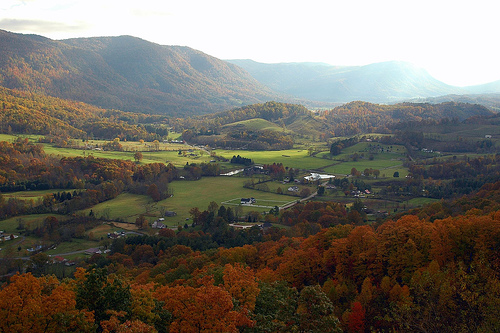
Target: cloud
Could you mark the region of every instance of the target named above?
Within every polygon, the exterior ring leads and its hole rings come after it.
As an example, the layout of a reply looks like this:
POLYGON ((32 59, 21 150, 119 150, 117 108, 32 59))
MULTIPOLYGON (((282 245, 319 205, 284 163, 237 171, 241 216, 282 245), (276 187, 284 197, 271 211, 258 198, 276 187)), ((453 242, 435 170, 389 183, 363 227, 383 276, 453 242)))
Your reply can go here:
POLYGON ((38 33, 57 33, 62 31, 71 32, 82 32, 89 29, 89 24, 85 22, 79 22, 75 24, 70 24, 61 22, 40 20, 30 19, 13 19, 5 18, 0 20, 0 28, 7 30, 18 32, 30 32, 35 31, 38 33))

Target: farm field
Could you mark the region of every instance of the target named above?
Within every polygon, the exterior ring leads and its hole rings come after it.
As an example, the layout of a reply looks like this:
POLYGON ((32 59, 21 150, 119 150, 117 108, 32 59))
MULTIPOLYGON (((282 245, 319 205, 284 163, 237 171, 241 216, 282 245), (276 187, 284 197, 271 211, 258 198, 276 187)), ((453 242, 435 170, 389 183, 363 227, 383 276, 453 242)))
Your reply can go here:
POLYGON ((0 220, 0 229, 8 233, 14 233, 18 234, 20 232, 17 229, 20 221, 31 228, 35 227, 42 223, 45 218, 49 216, 55 216, 59 220, 65 220, 67 216, 53 213, 48 213, 46 214, 41 214, 23 215, 10 218, 4 220, 0 220))
MULTIPOLYGON (((74 238, 71 242, 63 242, 57 245, 56 249, 52 249, 45 252, 46 254, 51 256, 56 255, 73 252, 86 250, 90 248, 97 247, 99 246, 99 241, 95 240, 93 241, 86 239, 78 239, 74 238)), ((78 256, 86 256, 83 253, 78 256)))
MULTIPOLYGON (((174 181, 168 185, 173 196, 157 203, 153 202, 149 196, 126 193, 122 193, 117 197, 82 211, 83 214, 89 214, 91 210, 98 218, 102 217, 107 220, 122 221, 128 223, 135 223, 136 218, 143 214, 150 223, 160 217, 160 210, 173 211, 178 215, 171 217, 166 217, 164 223, 170 226, 183 225, 190 216, 189 211, 192 207, 197 207, 201 210, 205 210, 212 201, 216 202, 219 206, 224 202, 253 196, 257 201, 262 200, 261 206, 278 205, 299 199, 298 197, 260 191, 243 187, 244 182, 250 178, 243 177, 221 177, 205 177, 196 181, 174 181)), ((242 213, 250 211, 268 212, 269 208, 258 207, 259 202, 254 206, 242 206, 242 213)))
POLYGON ((234 155, 239 155, 246 158, 251 158, 256 164, 265 164, 282 163, 285 167, 305 169, 320 169, 325 166, 331 164, 331 161, 325 159, 309 156, 309 152, 305 149, 288 149, 290 150, 272 151, 259 151, 237 150, 216 150, 216 155, 231 159, 234 155))
POLYGON ((403 166, 401 161, 397 161, 400 163, 392 163, 384 162, 376 163, 376 161, 366 161, 362 161, 352 162, 344 162, 337 165, 325 168, 324 170, 326 173, 340 175, 347 175, 351 173, 351 169, 355 168, 362 173, 365 168, 380 169, 380 174, 379 178, 385 178, 393 176, 394 172, 398 172, 400 177, 405 177, 408 173, 408 169, 403 166))
MULTIPOLYGON (((308 149, 293 149, 277 151, 220 150, 213 151, 217 155, 229 159, 236 155, 249 158, 258 164, 283 163, 284 167, 312 170, 322 170, 326 172, 340 174, 348 174, 353 166, 362 171, 365 168, 381 169, 386 168, 392 168, 401 164, 400 158, 404 158, 406 150, 403 146, 394 146, 391 153, 374 154, 375 158, 372 162, 367 159, 369 142, 361 142, 352 147, 346 148, 342 154, 333 158, 329 156, 328 151, 318 153, 316 156, 309 156, 308 149), (349 161, 349 156, 355 153, 366 155, 364 159, 356 162, 349 161)), ((147 142, 142 145, 138 142, 121 142, 125 149, 130 151, 112 151, 90 150, 56 147, 52 144, 43 143, 46 153, 62 157, 69 157, 89 155, 96 157, 134 161, 135 151, 142 151, 143 157, 141 164, 154 163, 171 163, 177 167, 182 167, 188 163, 209 163, 213 158, 206 152, 188 145, 180 144, 160 143, 159 151, 150 151, 150 147, 146 146, 153 144, 147 142)), ((222 171, 237 168, 238 165, 218 161, 222 171)), ((88 143, 101 145, 107 141, 92 140, 88 143)), ((3 135, 5 140, 10 141, 16 137, 12 135, 3 135)), ((380 145, 387 149, 388 145, 380 145)), ((399 172, 404 174, 404 169, 399 172)))
POLYGON ((11 198, 16 198, 22 200, 31 200, 36 201, 43 198, 46 194, 51 194, 61 192, 68 192, 72 193, 76 190, 76 191, 80 191, 81 190, 74 189, 49 189, 49 190, 27 191, 10 192, 2 193, 2 194, 6 199, 11 198))
MULTIPOLYGON (((187 163, 209 163, 213 158, 206 152, 188 145, 183 145, 175 144, 175 146, 182 146, 182 148, 171 149, 165 150, 160 147, 160 151, 142 151, 143 157, 139 164, 156 163, 171 163, 177 167, 182 167, 187 163), (179 154, 179 150, 181 150, 181 154, 179 154)), ((65 157, 86 156, 91 155, 97 158, 104 158, 134 161, 134 157, 135 151, 115 151, 87 150, 81 149, 56 147, 51 144, 44 143, 44 149, 47 154, 52 154, 56 156, 65 157)), ((222 170, 230 168, 228 163, 219 162, 222 170)))
POLYGON ((122 193, 115 198, 98 204, 81 212, 87 216, 91 210, 97 218, 103 218, 107 220, 117 220, 131 223, 135 223, 135 220, 139 215, 144 214, 148 219, 148 216, 152 219, 159 214, 156 207, 152 200, 149 196, 126 193, 122 193), (153 217, 149 216, 153 215, 153 217))
MULTIPOLYGON (((201 210, 206 210, 210 202, 214 201, 220 206, 222 202, 234 199, 248 198, 253 197, 257 199, 257 205, 260 200, 270 200, 275 202, 279 201, 283 202, 296 200, 298 198, 280 194, 259 191, 243 187, 244 181, 250 179, 245 177, 222 177, 206 177, 196 181, 175 181, 168 185, 173 192, 173 197, 161 201, 157 204, 166 206, 168 211, 174 211, 178 214, 173 217, 169 217, 165 218, 165 222, 169 225, 183 225, 190 216, 189 211, 192 207, 197 207, 201 210)), ((244 207, 244 212, 252 210, 262 212, 270 210, 267 208, 248 207, 244 207)))
POLYGON ((254 119, 250 119, 236 122, 226 125, 221 128, 225 129, 229 129, 234 130, 241 129, 255 131, 269 130, 276 131, 282 131, 282 127, 279 126, 271 122, 261 118, 256 118, 254 119))
POLYGON ((15 134, 17 135, 9 134, 0 134, 0 141, 4 141, 11 142, 17 140, 17 138, 27 138, 32 142, 37 142, 40 137, 44 137, 42 135, 38 135, 20 134, 15 134))

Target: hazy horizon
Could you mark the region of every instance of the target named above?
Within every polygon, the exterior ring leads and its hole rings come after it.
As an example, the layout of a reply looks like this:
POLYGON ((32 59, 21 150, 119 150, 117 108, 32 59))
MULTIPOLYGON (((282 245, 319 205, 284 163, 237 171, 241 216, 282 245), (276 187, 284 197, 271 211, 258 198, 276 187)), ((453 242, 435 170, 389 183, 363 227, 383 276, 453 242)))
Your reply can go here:
POLYGON ((496 55, 493 34, 496 30, 496 5, 488 1, 480 0, 473 3, 446 1, 403 2, 394 0, 372 1, 313 1, 306 4, 294 4, 280 0, 268 1, 237 2, 226 0, 205 1, 195 0, 182 2, 164 1, 153 1, 141 3, 125 3, 114 0, 104 1, 89 0, 84 2, 75 0, 5 0, 0 5, 0 29, 21 33, 33 33, 53 39, 106 36, 130 35, 163 45, 181 45, 193 48, 220 59, 249 59, 263 63, 320 62, 336 66, 359 66, 388 61, 405 61, 427 70, 433 77, 449 85, 467 86, 487 83, 500 80, 500 69, 496 55))

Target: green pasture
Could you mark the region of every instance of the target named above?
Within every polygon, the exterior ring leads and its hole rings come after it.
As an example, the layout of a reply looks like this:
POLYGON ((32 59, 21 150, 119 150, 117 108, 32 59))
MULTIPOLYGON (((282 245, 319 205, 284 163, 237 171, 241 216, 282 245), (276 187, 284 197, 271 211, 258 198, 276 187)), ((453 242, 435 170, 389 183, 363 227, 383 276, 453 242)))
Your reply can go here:
POLYGON ((28 191, 24 191, 12 192, 2 193, 3 197, 7 199, 10 198, 15 198, 21 200, 32 200, 35 202, 40 199, 41 199, 47 194, 51 194, 61 192, 68 192, 72 193, 76 190, 76 191, 80 191, 81 190, 72 189, 48 189, 50 190, 28 191))
POLYGON ((415 208, 415 207, 419 207, 436 202, 440 201, 440 199, 436 199, 424 197, 419 197, 421 198, 414 198, 410 200, 406 201, 410 207, 415 208))
POLYGON ((152 200, 149 196, 126 193, 122 193, 115 198, 98 204, 90 208, 83 210, 82 212, 87 215, 92 211, 96 217, 114 220, 122 220, 126 222, 134 223, 136 218, 141 214, 148 215, 158 215, 157 209, 152 200))
POLYGON ((42 135, 22 134, 0 134, 0 141, 3 141, 12 142, 18 139, 19 138, 27 138, 32 142, 38 142, 38 140, 40 137, 44 137, 42 135))
POLYGON ((263 131, 261 130, 282 131, 281 127, 271 122, 261 118, 257 118, 253 119, 245 120, 236 122, 226 125, 222 127, 223 129, 238 130, 263 131))
POLYGON ((72 239, 72 242, 65 242, 58 244, 56 248, 45 252, 48 255, 55 255, 73 252, 80 251, 99 246, 99 241, 93 241, 86 239, 72 239))
POLYGON ((238 150, 216 150, 216 155, 230 159, 234 156, 239 155, 246 158, 251 158, 256 164, 265 164, 282 163, 285 167, 305 169, 319 169, 332 163, 331 161, 321 158, 313 157, 309 156, 309 153, 307 149, 288 149, 290 150, 270 151, 260 151, 238 150))
MULTIPOLYGON (((189 216, 189 210, 194 207, 198 207, 201 211, 206 210, 210 202, 214 201, 220 206, 222 202, 237 198, 246 198, 253 197, 257 199, 257 205, 260 200, 285 201, 291 201, 297 198, 294 197, 244 188, 243 185, 248 178, 240 177, 222 177, 206 177, 196 181, 177 181, 173 182, 169 185, 173 193, 173 197, 169 198, 158 203, 158 205, 164 205, 170 211, 174 211, 178 214, 173 217, 166 217, 165 221, 170 225, 184 224, 189 216)), ((244 212, 248 210, 262 211, 269 211, 269 209, 250 207, 245 207, 244 212)))
POLYGON ((55 214, 38 214, 17 216, 0 221, 0 230, 10 233, 14 233, 18 234, 19 230, 15 229, 18 227, 20 219, 26 227, 32 229, 42 223, 45 218, 49 216, 54 216, 59 220, 63 220, 67 218, 65 215, 55 214))
MULTIPOLYGON (((127 152, 131 152, 142 151, 140 152, 156 151, 156 147, 154 143, 145 141, 141 143, 140 141, 118 141, 122 147, 123 151, 127 152)), ((162 141, 158 143, 158 150, 165 151, 170 151, 187 150, 192 148, 188 145, 180 143, 172 143, 162 141)), ((94 147, 96 146, 101 147, 106 144, 111 142, 113 140, 89 140, 85 142, 80 140, 73 140, 72 144, 76 148, 85 149, 85 146, 88 145, 94 147)))
MULTIPOLYGON (((155 163, 171 163, 177 167, 181 167, 188 163, 209 163, 213 158, 207 153, 198 149, 192 148, 187 152, 185 147, 181 154, 178 154, 179 149, 174 150, 142 151, 143 159, 139 162, 142 164, 155 163)), ((44 144, 44 149, 47 154, 52 154, 56 156, 64 157, 87 156, 91 155, 97 158, 103 158, 135 161, 134 157, 135 151, 111 151, 89 150, 70 148, 68 147, 64 148, 56 147, 51 144, 44 144)))
MULTIPOLYGON (((194 207, 198 207, 201 211, 207 209, 210 202, 214 201, 220 206, 223 202, 244 197, 255 197, 263 206, 276 205, 298 199, 298 197, 260 191, 243 187, 244 182, 250 178, 242 177, 222 177, 205 177, 196 181, 175 181, 169 184, 173 196, 157 203, 153 202, 149 196, 124 193, 113 199, 99 204, 83 211, 84 214, 89 214, 91 209, 96 216, 112 220, 122 220, 129 223, 134 223, 137 217, 142 213, 151 223, 160 216, 160 208, 169 211, 174 211, 178 215, 171 217, 165 217, 165 224, 173 226, 186 223, 186 218, 190 217, 189 210, 194 207)), ((267 212, 270 208, 261 208, 254 206, 243 206, 242 213, 253 211, 267 212)), ((285 193, 287 188, 283 187, 285 193)))
POLYGON ((400 177, 405 177, 408 173, 408 169, 402 166, 402 161, 376 161, 362 160, 354 162, 355 161, 344 162, 324 169, 325 172, 330 174, 345 175, 350 174, 352 168, 356 168, 358 171, 362 172, 366 169, 376 169, 380 170, 379 178, 382 178, 384 173, 388 177, 392 177, 393 173, 398 170, 400 177))

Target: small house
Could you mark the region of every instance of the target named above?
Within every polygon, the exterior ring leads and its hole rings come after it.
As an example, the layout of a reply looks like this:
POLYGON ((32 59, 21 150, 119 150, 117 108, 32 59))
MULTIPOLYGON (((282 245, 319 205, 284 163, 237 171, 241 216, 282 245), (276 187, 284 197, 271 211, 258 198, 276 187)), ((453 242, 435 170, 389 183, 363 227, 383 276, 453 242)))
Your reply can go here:
POLYGON ((156 222, 153 222, 151 227, 154 229, 162 229, 167 227, 163 224, 163 223, 159 221, 154 221, 156 222))
POLYGON ((244 204, 252 204, 256 203, 256 199, 252 197, 253 198, 241 198, 240 204, 241 202, 242 206, 244 204))

